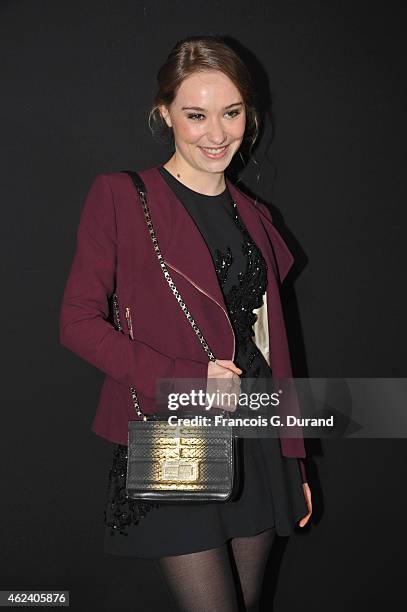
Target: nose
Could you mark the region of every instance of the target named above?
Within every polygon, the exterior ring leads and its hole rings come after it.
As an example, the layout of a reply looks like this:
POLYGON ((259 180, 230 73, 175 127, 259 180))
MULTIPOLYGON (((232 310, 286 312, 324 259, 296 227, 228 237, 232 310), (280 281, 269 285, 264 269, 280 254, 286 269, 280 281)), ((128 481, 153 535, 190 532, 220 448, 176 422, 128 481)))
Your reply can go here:
POLYGON ((223 144, 227 140, 227 135, 224 130, 222 123, 218 118, 214 118, 210 124, 207 134, 207 138, 210 143, 218 146, 223 144))

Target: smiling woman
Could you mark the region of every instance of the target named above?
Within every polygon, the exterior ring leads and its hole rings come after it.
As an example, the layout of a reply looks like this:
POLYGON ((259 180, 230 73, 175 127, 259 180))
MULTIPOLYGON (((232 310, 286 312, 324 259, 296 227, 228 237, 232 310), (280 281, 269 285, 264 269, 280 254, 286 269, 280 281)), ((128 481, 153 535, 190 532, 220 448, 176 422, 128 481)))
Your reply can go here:
POLYGON ((160 378, 203 379, 209 385, 218 379, 252 394, 259 382, 292 376, 278 282, 283 280, 294 259, 273 225, 267 208, 244 195, 225 175, 225 171, 245 140, 253 146, 257 138, 259 122, 249 70, 235 52, 220 37, 194 37, 178 42, 158 73, 158 90, 149 119, 151 129, 170 132, 175 149, 166 163, 141 171, 153 223, 167 268, 218 359, 209 361, 162 276, 132 181, 125 171, 98 176, 86 199, 78 234, 77 250, 63 298, 60 329, 62 343, 107 374, 93 431, 114 443, 105 510, 105 552, 155 560, 181 610, 208 610, 237 611, 241 596, 247 609, 257 610, 265 565, 275 534, 289 536, 299 520, 302 527, 311 515, 311 495, 299 458, 305 456, 303 439, 237 438, 241 487, 236 498, 208 503, 149 504, 128 498, 126 490, 128 420, 137 419, 128 389, 136 390, 142 414, 154 414, 157 410, 155 382, 160 378), (261 308, 268 303, 262 347, 258 346, 254 328, 261 308), (108 303, 113 294, 115 300, 111 324, 108 303))
MULTIPOLYGON (((259 116, 255 103, 255 93, 248 69, 238 55, 218 37, 192 37, 176 45, 159 71, 157 78, 159 86, 154 105, 150 112, 149 123, 153 132, 170 133, 176 146, 175 154, 165 167, 176 174, 177 178, 181 177, 181 164, 183 181, 188 186, 196 185, 197 171, 193 180, 191 169, 214 173, 224 172, 245 138, 253 148, 258 136, 259 116), (205 40, 209 43, 205 49, 205 40)), ((215 179, 208 184, 204 180, 200 186, 208 191, 201 191, 209 195, 217 195, 224 187, 224 181, 215 179)))
POLYGON ((218 173, 218 180, 206 185, 211 190, 205 195, 216 195, 226 187, 223 178, 220 174, 226 168, 242 143, 246 127, 246 114, 244 102, 238 89, 228 76, 218 70, 206 70, 192 73, 183 80, 179 87, 175 98, 170 105, 160 104, 158 108, 168 127, 172 129, 176 145, 176 151, 173 157, 165 167, 169 170, 177 168, 178 179, 182 175, 184 184, 190 186, 197 181, 192 178, 199 172, 218 173))

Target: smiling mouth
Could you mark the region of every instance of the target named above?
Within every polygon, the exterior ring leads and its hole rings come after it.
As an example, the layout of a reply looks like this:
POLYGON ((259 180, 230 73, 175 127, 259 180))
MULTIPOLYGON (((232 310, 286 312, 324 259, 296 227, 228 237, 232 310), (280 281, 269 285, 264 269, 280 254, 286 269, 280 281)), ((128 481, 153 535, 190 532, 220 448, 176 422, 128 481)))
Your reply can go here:
POLYGON ((216 158, 222 157, 228 148, 229 145, 226 145, 222 147, 199 147, 205 155, 209 157, 216 158))

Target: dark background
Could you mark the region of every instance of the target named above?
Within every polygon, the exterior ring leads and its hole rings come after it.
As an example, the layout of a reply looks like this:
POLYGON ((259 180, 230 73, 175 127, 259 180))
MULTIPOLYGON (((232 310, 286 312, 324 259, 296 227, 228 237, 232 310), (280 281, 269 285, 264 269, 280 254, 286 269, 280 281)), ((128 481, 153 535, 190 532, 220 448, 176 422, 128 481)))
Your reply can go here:
MULTIPOLYGON (((167 161, 171 150, 153 141, 146 120, 155 90, 155 73, 176 41, 191 34, 218 34, 230 36, 246 49, 265 100, 271 95, 273 123, 268 122, 257 152, 259 167, 251 163, 241 177, 247 186, 270 204, 277 225, 296 255, 296 265, 283 289, 295 375, 318 377, 406 377, 405 308, 405 219, 404 24, 400 2, 276 1, 170 2, 40 0, 0 2, 1 80, 1 166, 3 315, 2 323, 1 496, 1 589, 69 589, 74 610, 113 610, 170 609, 151 562, 103 554, 103 509, 112 445, 90 432, 103 374, 58 345, 58 321, 60 302, 75 247, 75 235, 85 195, 96 174, 130 168, 141 169, 167 161)), ((277 542, 265 576, 264 609, 280 612, 357 610, 373 605, 402 604, 406 557, 405 516, 405 440, 349 440, 307 441, 314 506, 313 526, 277 542)))

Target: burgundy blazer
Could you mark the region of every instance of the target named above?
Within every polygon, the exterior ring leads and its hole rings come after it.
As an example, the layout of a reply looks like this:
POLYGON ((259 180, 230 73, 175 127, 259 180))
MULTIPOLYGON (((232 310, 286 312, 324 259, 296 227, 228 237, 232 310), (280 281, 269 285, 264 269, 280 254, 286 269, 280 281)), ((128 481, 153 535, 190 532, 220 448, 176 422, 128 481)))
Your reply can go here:
MULTIPOLYGON (((129 390, 130 385, 136 389, 141 409, 147 415, 155 410, 155 386, 157 378, 207 378, 208 359, 165 279, 154 252, 138 196, 130 177, 124 172, 97 174, 87 194, 80 218, 75 253, 62 300, 60 315, 60 343, 106 374, 91 429, 96 434, 112 442, 127 444, 128 420, 138 419, 129 390), (120 318, 124 331, 117 331, 109 321, 109 297, 115 291, 118 296, 120 318)), ((190 215, 160 174, 156 166, 139 172, 146 186, 151 217, 161 252, 176 286, 217 358, 234 360, 235 338, 209 249, 190 215)), ((279 286, 292 266, 293 257, 274 226, 268 209, 262 203, 256 203, 227 179, 227 184, 240 216, 263 255, 268 267, 267 295, 270 355, 273 377, 286 378, 293 376, 279 291, 279 286)), ((301 430, 297 437, 286 437, 279 431, 282 454, 286 457, 306 457, 301 430)), ((300 415, 297 398, 292 398, 289 413, 300 415)), ((305 473, 303 464, 299 461, 304 481, 305 473)))

